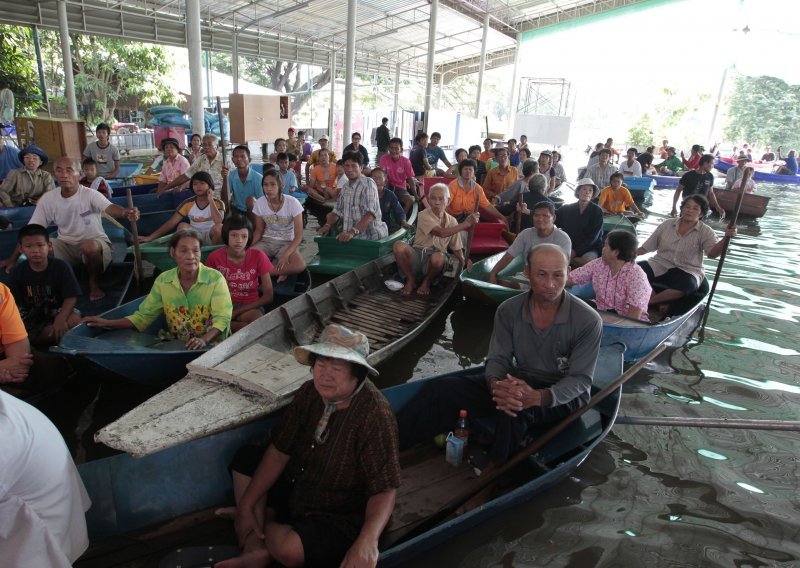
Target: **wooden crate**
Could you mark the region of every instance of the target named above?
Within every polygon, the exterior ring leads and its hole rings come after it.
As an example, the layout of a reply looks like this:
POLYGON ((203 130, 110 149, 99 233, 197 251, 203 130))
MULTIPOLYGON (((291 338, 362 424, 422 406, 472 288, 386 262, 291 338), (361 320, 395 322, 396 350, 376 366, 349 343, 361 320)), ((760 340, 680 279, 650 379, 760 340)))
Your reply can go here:
POLYGON ((45 169, 52 173, 54 161, 63 156, 68 156, 80 160, 87 144, 85 122, 63 119, 17 117, 15 121, 19 143, 21 148, 34 143, 47 154, 49 161, 45 169))

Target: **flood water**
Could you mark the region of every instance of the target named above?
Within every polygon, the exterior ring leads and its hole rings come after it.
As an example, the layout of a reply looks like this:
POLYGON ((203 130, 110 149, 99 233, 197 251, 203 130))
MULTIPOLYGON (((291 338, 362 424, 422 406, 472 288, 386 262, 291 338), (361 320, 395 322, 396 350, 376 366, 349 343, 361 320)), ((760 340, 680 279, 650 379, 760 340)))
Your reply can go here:
MULTIPOLYGON (((800 566, 800 438, 793 432, 618 425, 566 482, 417 558, 413 566, 627 566, 800 566)), ((800 238, 795 224, 800 215, 800 187, 760 184, 757 191, 772 198, 766 218, 741 224, 738 237, 732 242, 704 333, 694 335, 685 348, 675 350, 626 384, 621 413, 633 416, 701 417, 798 420, 800 397, 800 279, 800 238)), ((380 368, 382 388, 418 377, 481 364, 487 351, 494 309, 454 297, 442 315, 405 349, 380 368)), ((78 461, 102 456, 108 451, 91 443, 91 433, 153 393, 146 389, 107 383, 100 385, 87 382, 54 400, 41 400, 40 406, 55 417, 78 461)), ((649 216, 638 225, 640 241, 652 232, 670 209, 673 190, 658 189, 649 216)), ((717 261, 706 261, 706 270, 712 278, 717 261)), ((316 222, 312 216, 306 231, 310 241, 316 222)), ((721 232, 722 223, 710 223, 721 232)))

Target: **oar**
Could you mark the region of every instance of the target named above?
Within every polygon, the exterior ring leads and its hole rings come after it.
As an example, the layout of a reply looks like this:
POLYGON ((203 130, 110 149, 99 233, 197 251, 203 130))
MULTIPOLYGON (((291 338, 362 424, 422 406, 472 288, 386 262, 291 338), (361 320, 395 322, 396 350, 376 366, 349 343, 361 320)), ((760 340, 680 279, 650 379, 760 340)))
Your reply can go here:
MULTIPOLYGON (((221 99, 218 95, 216 99, 220 132, 220 149, 224 168, 227 164, 225 143, 224 119, 221 103, 221 99)), ((223 187, 219 189, 227 212, 230 212, 230 201, 229 190, 227 180, 227 175, 223 179, 223 187)))
POLYGON ((800 421, 784 420, 738 419, 718 419, 687 417, 656 417, 634 416, 618 416, 614 424, 639 425, 649 425, 682 427, 765 430, 772 431, 800 431, 800 421))
MULTIPOLYGON (((134 249, 135 271, 136 275, 137 287, 141 290, 143 286, 143 269, 140 245, 138 238, 138 228, 136 220, 129 220, 131 227, 131 231, 134 249)), ((131 189, 130 187, 126 189, 128 208, 133 210, 134 204, 131 189)))
MULTIPOLYGON (((731 239, 727 235, 723 237, 723 248, 721 252, 713 282, 709 293, 702 324, 701 329, 704 329, 708 316, 713 297, 720 277, 731 239)), ((753 168, 746 167, 742 177, 739 191, 733 214, 727 228, 735 228, 743 201, 746 185, 753 173, 753 168)))
POLYGON ((521 229, 521 224, 522 214, 520 210, 523 204, 523 188, 521 187, 519 192, 518 199, 516 215, 515 230, 516 233, 519 234, 521 229))
MULTIPOLYGON (((474 239, 474 235, 477 223, 477 220, 470 228, 468 232, 467 241, 465 251, 465 268, 466 266, 466 260, 468 262, 471 251, 472 244, 474 239)), ((475 207, 472 214, 478 213, 480 205, 480 194, 477 188, 477 183, 475 187, 476 197, 476 202, 475 207)))
POLYGON ((601 402, 642 369, 665 349, 666 345, 662 343, 644 357, 629 368, 602 390, 591 398, 589 402, 583 407, 559 421, 550 429, 512 457, 503 465, 493 470, 486 472, 465 490, 461 491, 436 513, 425 519, 411 529, 403 536, 403 540, 408 540, 433 528, 445 520, 461 506, 521 462, 540 450, 584 414, 601 402))

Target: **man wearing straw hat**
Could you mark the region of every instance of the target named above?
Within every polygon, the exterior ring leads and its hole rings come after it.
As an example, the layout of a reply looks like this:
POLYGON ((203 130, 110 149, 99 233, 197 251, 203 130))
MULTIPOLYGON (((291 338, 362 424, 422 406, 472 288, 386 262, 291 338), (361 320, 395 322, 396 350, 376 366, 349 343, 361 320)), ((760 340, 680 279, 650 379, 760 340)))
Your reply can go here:
POLYGON ((216 565, 220 568, 266 564, 273 560, 285 566, 376 565, 378 556, 378 540, 392 513, 400 477, 397 424, 388 402, 366 375, 379 373, 366 361, 370 346, 365 335, 338 325, 327 325, 316 344, 294 348, 294 356, 301 364, 311 366, 312 379, 301 386, 272 435, 271 443, 258 464, 259 453, 253 458, 253 447, 242 448, 231 463, 236 501, 235 527, 244 555, 216 565))
POLYGON ((51 174, 42 168, 48 163, 48 157, 44 151, 35 145, 30 145, 19 151, 18 156, 24 167, 10 171, 0 187, 0 207, 17 207, 29 205, 34 205, 43 194, 55 188, 51 174))

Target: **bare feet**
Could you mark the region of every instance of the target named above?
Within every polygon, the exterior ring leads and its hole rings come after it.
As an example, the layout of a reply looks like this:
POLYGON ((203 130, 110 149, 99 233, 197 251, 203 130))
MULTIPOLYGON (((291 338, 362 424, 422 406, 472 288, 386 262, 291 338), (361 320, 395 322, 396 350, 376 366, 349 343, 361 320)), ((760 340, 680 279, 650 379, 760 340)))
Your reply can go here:
POLYGON ((421 284, 417 290, 417 294, 420 295, 425 296, 430 294, 430 283, 426 280, 421 283, 421 284))
POLYGON ((414 290, 414 282, 412 279, 408 279, 403 287, 400 292, 402 295, 406 295, 407 296, 412 294, 414 290))
POLYGON ((93 285, 90 288, 90 301, 96 301, 100 300, 105 297, 105 293, 99 286, 93 285))
POLYGON ((225 507, 214 510, 214 514, 219 517, 230 520, 234 520, 237 511, 237 507, 225 507))
POLYGON ((270 561, 270 557, 266 547, 245 552, 237 557, 220 562, 215 565, 215 568, 262 568, 268 565, 270 561))

